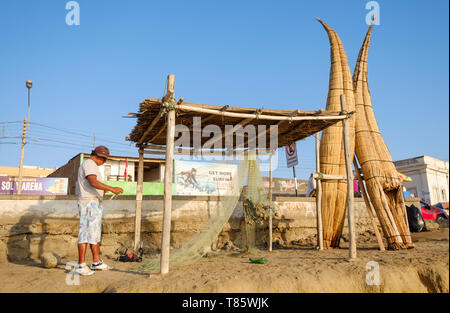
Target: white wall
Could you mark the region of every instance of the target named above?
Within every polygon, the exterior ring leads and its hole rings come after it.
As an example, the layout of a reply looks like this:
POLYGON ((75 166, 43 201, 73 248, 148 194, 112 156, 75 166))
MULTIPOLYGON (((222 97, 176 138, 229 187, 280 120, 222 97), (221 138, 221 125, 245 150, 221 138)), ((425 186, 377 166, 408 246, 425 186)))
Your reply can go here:
MULTIPOLYGON (((106 180, 105 173, 105 165, 109 165, 111 166, 111 170, 110 175, 124 175, 124 173, 126 165, 126 161, 108 160, 107 161, 104 165, 103 165, 99 167, 99 169, 102 175, 104 180, 106 180)), ((134 175, 135 170, 134 169, 135 165, 133 161, 128 161, 127 174, 127 175, 131 175, 132 179, 132 181, 135 181, 135 173, 134 175)))
POLYGON ((398 171, 412 178, 412 182, 404 182, 404 185, 407 190, 411 192, 415 189, 418 193, 416 196, 432 204, 439 202, 445 202, 449 201, 449 183, 448 179, 449 171, 449 162, 440 160, 427 156, 422 156, 420 157, 404 160, 394 162, 398 171))

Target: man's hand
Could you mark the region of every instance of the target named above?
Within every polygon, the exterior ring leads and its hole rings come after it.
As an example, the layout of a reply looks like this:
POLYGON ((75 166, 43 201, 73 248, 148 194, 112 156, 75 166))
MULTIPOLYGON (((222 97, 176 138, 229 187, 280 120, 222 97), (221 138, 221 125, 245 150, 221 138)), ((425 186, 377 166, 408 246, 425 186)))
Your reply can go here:
POLYGON ((117 195, 118 194, 123 193, 123 189, 119 187, 112 187, 111 193, 112 192, 117 195))
POLYGON ((96 176, 94 175, 88 175, 87 178, 90 184, 93 188, 99 189, 105 191, 110 191, 114 193, 114 194, 118 194, 123 193, 123 189, 119 187, 112 187, 108 185, 101 183, 103 182, 98 181, 96 176))

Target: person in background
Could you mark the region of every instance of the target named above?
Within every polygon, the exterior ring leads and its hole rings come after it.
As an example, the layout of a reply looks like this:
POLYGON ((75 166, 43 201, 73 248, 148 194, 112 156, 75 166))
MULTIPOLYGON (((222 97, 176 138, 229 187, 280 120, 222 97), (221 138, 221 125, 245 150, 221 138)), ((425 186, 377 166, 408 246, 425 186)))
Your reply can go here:
POLYGON ((307 193, 307 197, 315 197, 316 195, 316 181, 313 177, 313 173, 311 173, 311 174, 308 181, 307 193))
POLYGON ((104 146, 98 146, 92 151, 91 156, 82 163, 79 169, 76 185, 76 193, 78 197, 78 208, 80 219, 78 241, 78 253, 79 257, 75 272, 81 275, 90 275, 94 274, 94 270, 106 270, 110 268, 104 263, 100 257, 100 247, 102 223, 102 207, 103 195, 106 190, 118 194, 123 192, 122 188, 109 186, 102 183, 102 177, 98 167, 104 164, 109 156, 109 149, 104 146), (89 269, 85 262, 85 257, 88 243, 92 252, 93 262, 89 269))

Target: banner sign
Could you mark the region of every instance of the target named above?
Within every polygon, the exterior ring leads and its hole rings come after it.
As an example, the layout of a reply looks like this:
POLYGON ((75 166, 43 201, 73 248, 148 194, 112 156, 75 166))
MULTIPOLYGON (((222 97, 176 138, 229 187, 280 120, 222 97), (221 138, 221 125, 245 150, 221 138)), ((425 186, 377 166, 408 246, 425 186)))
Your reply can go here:
MULTIPOLYGON (((39 177, 22 177, 22 183, 21 194, 58 195, 67 195, 68 185, 68 178, 39 177)), ((19 182, 19 178, 14 176, 0 176, 0 194, 17 194, 19 182)))
MULTIPOLYGON (((121 187, 124 192, 119 195, 136 195, 137 191, 137 183, 135 182, 108 181, 107 181, 103 181, 104 184, 114 187, 121 187)), ((143 189, 142 191, 143 195, 164 195, 164 183, 154 182, 143 182, 143 189)), ((176 191, 175 184, 172 184, 172 194, 176 196, 176 191)), ((106 192, 105 195, 113 195, 113 192, 106 192)))
POLYGON ((237 165, 224 163, 198 162, 175 160, 175 172, 176 194, 179 195, 215 195, 219 196, 230 195, 236 195, 238 192, 238 188, 236 179, 238 179, 237 172, 238 168, 237 165))
POLYGON ((298 159, 297 155, 296 144, 294 143, 290 145, 285 147, 286 149, 286 154, 287 166, 288 168, 291 167, 298 165, 298 159))

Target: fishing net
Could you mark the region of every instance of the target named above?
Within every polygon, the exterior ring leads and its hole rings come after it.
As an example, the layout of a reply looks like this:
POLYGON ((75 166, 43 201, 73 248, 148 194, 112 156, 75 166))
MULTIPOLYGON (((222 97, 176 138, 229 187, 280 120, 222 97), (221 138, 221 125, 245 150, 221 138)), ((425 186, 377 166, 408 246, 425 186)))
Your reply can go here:
MULTIPOLYGON (((216 240, 233 213, 240 199, 244 184, 248 180, 248 190, 243 203, 244 210, 244 214, 246 221, 246 236, 244 252, 254 252, 256 247, 255 240, 255 224, 260 223, 268 218, 269 211, 267 192, 264 187, 262 178, 255 155, 245 153, 243 159, 238 163, 237 178, 232 180, 233 188, 236 192, 231 195, 219 197, 209 219, 205 222, 197 233, 186 240, 180 248, 171 250, 169 258, 169 268, 173 268, 183 265, 191 264, 197 261, 210 251, 212 243, 216 240)), ((135 267, 135 270, 149 272, 160 272, 160 255, 157 255, 144 261, 135 267)))
POLYGON ((256 229, 258 225, 263 226, 269 217, 274 213, 270 205, 267 189, 264 186, 264 184, 259 167, 258 162, 253 160, 249 160, 248 184, 248 188, 243 203, 243 208, 245 220, 246 231, 246 239, 245 252, 252 254, 257 254, 259 251, 256 246, 256 229))

